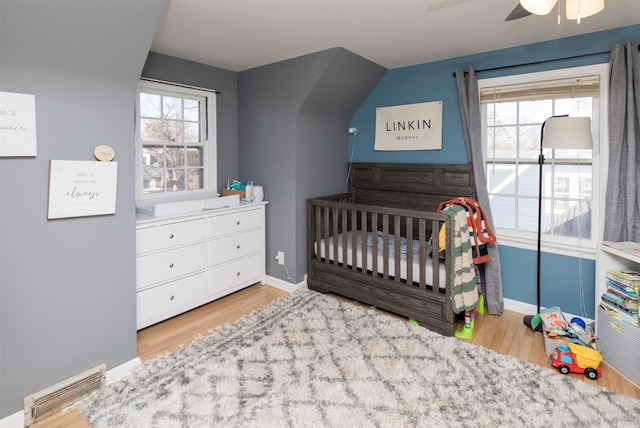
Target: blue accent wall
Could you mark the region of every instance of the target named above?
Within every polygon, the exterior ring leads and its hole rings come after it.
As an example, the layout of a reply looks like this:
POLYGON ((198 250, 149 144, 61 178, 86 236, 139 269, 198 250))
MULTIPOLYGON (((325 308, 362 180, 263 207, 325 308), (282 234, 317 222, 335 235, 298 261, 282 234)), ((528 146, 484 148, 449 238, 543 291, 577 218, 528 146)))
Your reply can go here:
MULTIPOLYGON (((578 315, 594 318, 595 300, 594 288, 595 280, 595 260, 573 257, 541 252, 541 307, 559 306, 563 311, 578 315)), ((502 245, 499 250, 502 265, 504 297, 510 299, 535 305, 537 300, 536 285, 536 271, 537 259, 535 251, 528 250, 502 245)))
MULTIPOLYGON (((479 78, 486 78, 609 62, 610 51, 614 43, 640 39, 640 25, 626 27, 579 36, 460 57, 402 68, 389 70, 353 116, 350 126, 359 128, 358 137, 349 139, 349 152, 354 162, 467 163, 466 149, 462 132, 454 70, 459 67, 466 69, 473 65, 477 70, 538 62, 544 63, 479 73, 479 78), (443 101, 443 149, 433 151, 416 151, 374 152, 375 124, 375 108, 379 107, 432 101, 443 101)), ((543 253, 542 306, 560 306, 564 311, 593 318, 595 309, 594 285, 595 261, 543 253), (584 305, 580 304, 580 283, 583 287, 584 305)), ((535 251, 522 250, 504 246, 500 251, 502 265, 504 297, 536 305, 536 272, 535 251)))

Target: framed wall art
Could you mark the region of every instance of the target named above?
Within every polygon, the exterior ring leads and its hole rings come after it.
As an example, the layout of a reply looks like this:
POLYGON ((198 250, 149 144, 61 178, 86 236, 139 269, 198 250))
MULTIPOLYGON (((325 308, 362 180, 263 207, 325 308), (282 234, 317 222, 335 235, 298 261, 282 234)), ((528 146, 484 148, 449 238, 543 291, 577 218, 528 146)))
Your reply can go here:
POLYGON ((36 156, 37 152, 36 127, 36 119, 35 96, 28 94, 23 94, 7 92, 0 92, 0 157, 36 156))
POLYGON ((62 160, 50 160, 50 167, 48 213, 48 219, 115 214, 116 206, 117 162, 76 161, 62 160))
POLYGON ((376 108, 375 144, 373 148, 377 151, 438 150, 442 149, 442 101, 382 107, 376 108))

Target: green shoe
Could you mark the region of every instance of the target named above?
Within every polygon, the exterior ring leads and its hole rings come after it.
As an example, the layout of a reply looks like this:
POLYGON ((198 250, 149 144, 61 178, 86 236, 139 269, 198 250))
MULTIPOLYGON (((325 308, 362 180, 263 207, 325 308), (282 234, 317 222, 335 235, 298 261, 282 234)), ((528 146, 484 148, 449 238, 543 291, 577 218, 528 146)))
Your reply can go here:
POLYGON ((539 314, 535 314, 537 315, 528 315, 523 317, 523 320, 524 324, 533 330, 537 331, 542 332, 542 323, 539 314))

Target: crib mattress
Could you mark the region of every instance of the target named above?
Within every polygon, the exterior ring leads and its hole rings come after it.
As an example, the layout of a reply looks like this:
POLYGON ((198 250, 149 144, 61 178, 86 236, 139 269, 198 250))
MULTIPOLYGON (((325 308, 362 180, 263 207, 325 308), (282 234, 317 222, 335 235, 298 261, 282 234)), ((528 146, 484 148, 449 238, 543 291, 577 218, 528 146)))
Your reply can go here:
MULTIPOLYGON (((347 263, 352 264, 353 241, 352 234, 356 232, 357 252, 357 268, 362 268, 363 254, 363 250, 366 251, 367 269, 371 270, 373 265, 373 252, 371 247, 367 245, 367 236, 370 240, 370 233, 365 234, 360 231, 350 231, 346 232, 347 238, 347 263)), ((330 236, 327 252, 325 239, 320 240, 320 252, 319 257, 333 261, 334 255, 334 239, 330 236)), ((426 284, 433 287, 433 262, 428 258, 425 270, 426 284)), ((444 263, 439 262, 439 274, 438 285, 440 289, 446 288, 446 269, 444 263)), ((413 281, 418 281, 420 277, 420 268, 417 255, 415 253, 411 268, 413 281)), ((407 279, 407 255, 400 252, 400 277, 405 280, 407 279)), ((338 234, 338 263, 343 263, 343 233, 338 234)), ((384 258, 382 250, 378 250, 377 259, 377 269, 379 274, 383 274, 383 264, 384 258)), ((393 257, 393 251, 390 249, 389 265, 388 272, 390 276, 395 277, 395 263, 393 257)), ((317 254, 318 250, 316 241, 314 248, 317 254)), ((389 241, 393 239, 393 235, 389 235, 389 241)))

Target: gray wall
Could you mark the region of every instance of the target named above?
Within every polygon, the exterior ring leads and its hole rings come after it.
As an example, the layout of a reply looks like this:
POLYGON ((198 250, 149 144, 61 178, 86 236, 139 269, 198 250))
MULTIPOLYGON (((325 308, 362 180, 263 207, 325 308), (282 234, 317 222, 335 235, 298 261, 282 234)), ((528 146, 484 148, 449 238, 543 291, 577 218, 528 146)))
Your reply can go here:
POLYGON ((287 278, 284 269, 275 262, 276 251, 284 251, 286 265, 293 282, 301 282, 306 271, 305 211, 307 198, 343 191, 347 172, 347 148, 349 119, 387 70, 342 48, 335 48, 316 53, 241 72, 238 81, 240 175, 243 181, 252 180, 265 187, 265 198, 270 202, 267 208, 267 237, 266 262, 268 275, 283 279, 287 278))
POLYGON ((0 158, 0 418, 22 410, 23 397, 103 362, 111 369, 136 357, 135 244, 134 150, 133 139, 135 88, 166 1, 151 0, 122 1, 21 1, 1 0, 0 5, 0 91, 36 94, 38 153, 36 157, 0 158), (93 147, 106 143, 115 149, 118 165, 117 210, 115 215, 47 220, 48 174, 49 160, 93 160, 93 147))
POLYGON ((151 52, 148 56, 142 73, 143 77, 215 90, 220 92, 216 99, 217 109, 217 179, 218 189, 226 185, 228 179, 234 180, 239 177, 238 158, 238 119, 237 72, 222 69, 151 52))

